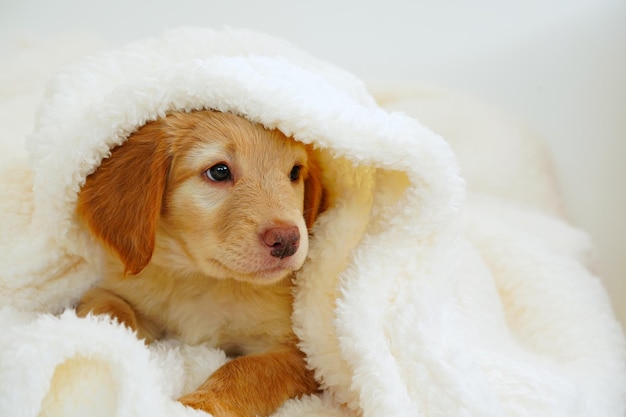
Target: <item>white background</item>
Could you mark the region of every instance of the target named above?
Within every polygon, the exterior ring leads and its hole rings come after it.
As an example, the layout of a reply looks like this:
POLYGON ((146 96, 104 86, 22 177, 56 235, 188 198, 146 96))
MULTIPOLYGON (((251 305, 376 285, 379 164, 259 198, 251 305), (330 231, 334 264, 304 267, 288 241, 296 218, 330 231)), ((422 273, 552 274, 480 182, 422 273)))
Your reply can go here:
POLYGON ((588 232, 596 243, 601 273, 622 323, 626 323, 626 36, 626 0, 526 0, 522 2, 490 0, 453 0, 423 1, 319 0, 312 2, 289 0, 203 0, 138 1, 112 0, 94 2, 83 0, 0 0, 0 50, 32 37, 81 32, 95 34, 113 45, 160 33, 164 29, 188 25, 245 27, 284 37, 316 55, 345 68, 366 80, 412 80, 451 87, 486 100, 518 116, 547 140, 554 156, 567 206, 574 222, 588 232))

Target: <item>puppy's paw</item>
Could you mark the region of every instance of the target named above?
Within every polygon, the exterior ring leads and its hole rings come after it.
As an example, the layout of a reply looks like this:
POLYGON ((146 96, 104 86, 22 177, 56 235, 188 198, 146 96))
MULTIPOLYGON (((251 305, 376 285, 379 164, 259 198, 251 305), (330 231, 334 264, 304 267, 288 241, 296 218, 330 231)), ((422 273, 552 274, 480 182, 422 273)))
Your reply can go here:
POLYGON ((180 398, 180 402, 193 408, 206 411, 217 417, 244 417, 271 416, 286 400, 315 392, 318 386, 311 371, 307 370, 302 353, 293 345, 287 345, 281 349, 267 353, 239 357, 228 362, 216 371, 195 391, 180 398))

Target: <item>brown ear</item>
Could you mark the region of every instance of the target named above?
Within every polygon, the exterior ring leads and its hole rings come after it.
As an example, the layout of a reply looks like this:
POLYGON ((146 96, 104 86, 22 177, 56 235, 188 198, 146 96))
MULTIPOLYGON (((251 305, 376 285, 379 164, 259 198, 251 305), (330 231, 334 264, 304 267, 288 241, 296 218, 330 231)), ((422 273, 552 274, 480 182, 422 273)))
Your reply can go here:
POLYGON ((157 121, 144 126, 130 137, 126 142, 113 150, 109 158, 103 160, 99 168, 86 178, 86 182, 79 194, 77 212, 87 223, 92 232, 111 249, 115 251, 125 266, 125 273, 135 274, 141 271, 150 261, 154 249, 157 224, 160 213, 170 161, 166 136, 163 126, 157 121))
POLYGON ((308 161, 308 174, 305 180, 304 205, 304 211, 303 213, 307 227, 310 230, 318 216, 320 214, 327 208, 326 194, 322 184, 322 174, 320 164, 316 154, 311 147, 307 147, 308 161))

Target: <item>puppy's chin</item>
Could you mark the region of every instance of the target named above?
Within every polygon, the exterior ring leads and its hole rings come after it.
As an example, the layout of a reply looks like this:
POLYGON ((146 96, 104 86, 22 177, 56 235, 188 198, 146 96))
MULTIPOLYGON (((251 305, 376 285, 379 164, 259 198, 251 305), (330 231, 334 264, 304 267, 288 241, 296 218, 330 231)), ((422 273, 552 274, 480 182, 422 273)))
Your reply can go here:
POLYGON ((232 279, 243 282, 260 285, 270 285, 281 281, 290 276, 296 270, 294 269, 281 266, 251 273, 236 271, 214 262, 208 261, 208 264, 206 268, 202 268, 204 274, 218 279, 232 279))

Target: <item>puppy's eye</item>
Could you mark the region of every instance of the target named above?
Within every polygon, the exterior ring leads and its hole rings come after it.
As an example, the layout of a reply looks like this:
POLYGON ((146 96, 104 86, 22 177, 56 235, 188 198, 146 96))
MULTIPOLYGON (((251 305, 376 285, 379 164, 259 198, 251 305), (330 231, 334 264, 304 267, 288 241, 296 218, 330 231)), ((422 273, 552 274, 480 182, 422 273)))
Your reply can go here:
POLYGON ((289 176, 291 181, 295 181, 299 179, 300 175, 301 168, 303 168, 299 165, 295 165, 291 170, 289 176))
POLYGON ((211 167, 205 171, 206 176, 211 180, 216 182, 220 182, 225 181, 231 179, 231 172, 229 167, 226 164, 220 163, 211 167))

